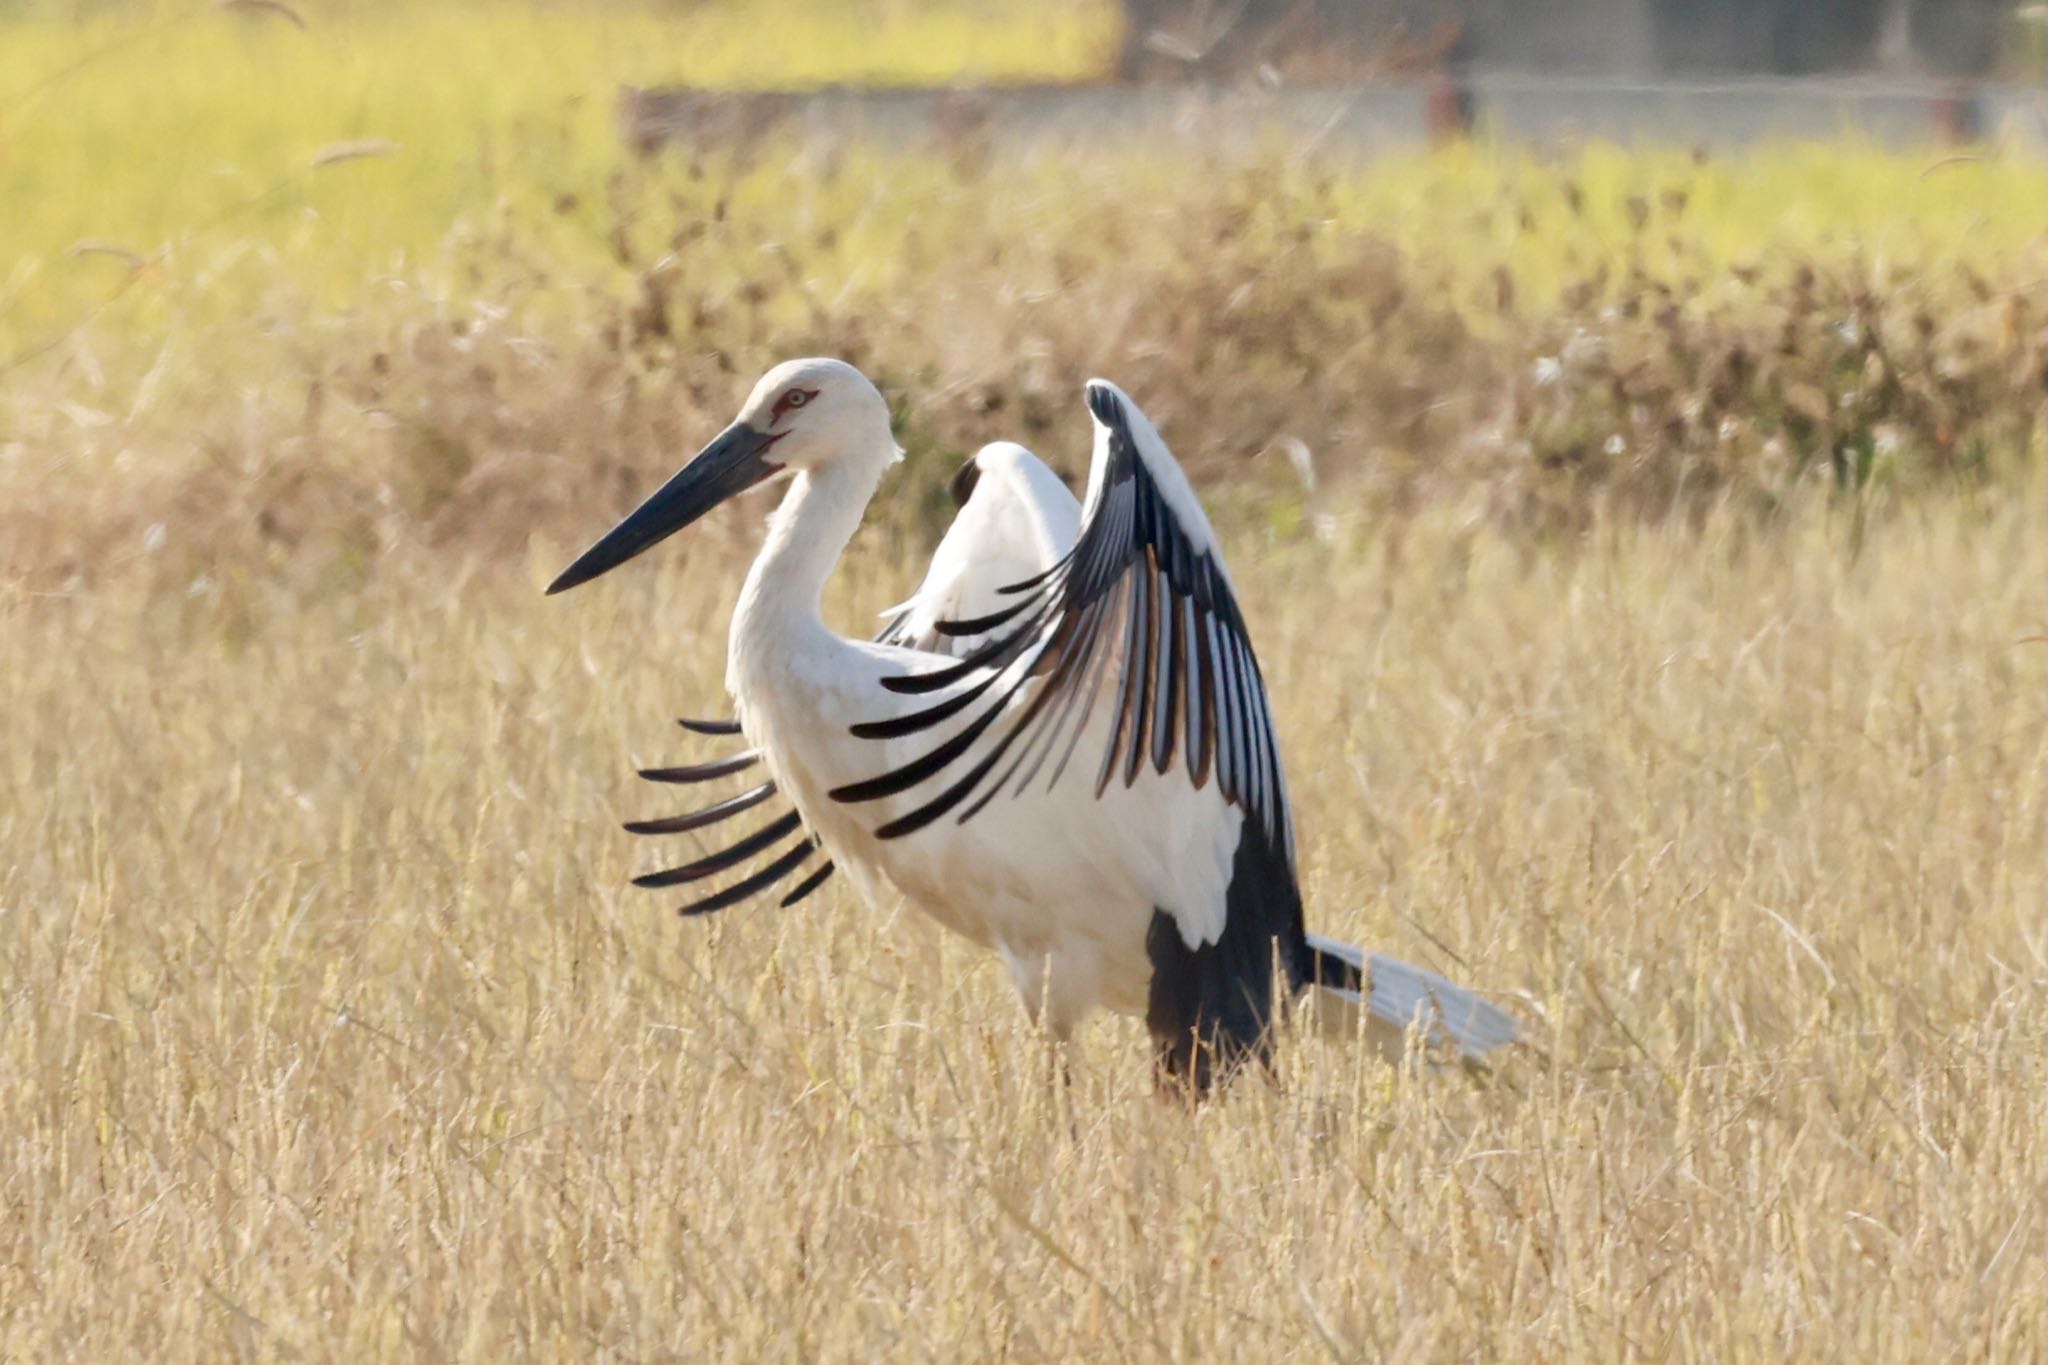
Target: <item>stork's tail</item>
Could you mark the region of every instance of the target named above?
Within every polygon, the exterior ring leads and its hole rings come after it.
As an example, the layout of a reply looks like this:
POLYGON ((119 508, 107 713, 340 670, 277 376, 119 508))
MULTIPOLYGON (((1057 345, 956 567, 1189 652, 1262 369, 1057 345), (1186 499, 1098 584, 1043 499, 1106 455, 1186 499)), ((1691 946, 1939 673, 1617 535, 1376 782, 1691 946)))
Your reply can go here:
POLYGON ((1455 1046, 1464 1060, 1483 1060, 1489 1052, 1520 1040, 1521 1028, 1512 1016, 1487 1000, 1437 974, 1394 958, 1311 934, 1306 937, 1315 961, 1314 1009, 1318 1025, 1326 1032, 1355 1036, 1363 1009, 1367 1035, 1389 1058, 1398 1059, 1404 1050, 1407 1029, 1419 1025, 1431 1046, 1455 1046))

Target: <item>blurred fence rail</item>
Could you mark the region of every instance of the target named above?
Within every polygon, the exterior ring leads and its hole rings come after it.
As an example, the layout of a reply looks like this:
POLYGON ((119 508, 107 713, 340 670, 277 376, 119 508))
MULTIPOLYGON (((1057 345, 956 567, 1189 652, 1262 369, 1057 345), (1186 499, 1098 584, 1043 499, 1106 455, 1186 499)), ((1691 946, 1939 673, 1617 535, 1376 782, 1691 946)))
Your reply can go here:
POLYGON ((1900 147, 1996 141, 2039 154, 2048 150, 2048 90, 2028 85, 1826 78, 1738 78, 1707 81, 1558 78, 1475 72, 1409 83, 1277 88, 1191 84, 750 92, 625 87, 618 101, 621 134, 643 153, 667 146, 725 146, 773 136, 826 145, 857 137, 892 144, 977 138, 1014 149, 1159 138, 1199 147, 1252 146, 1275 135, 1338 152, 1369 154, 1470 132, 1539 144, 1587 139, 1722 148, 1776 139, 1817 140, 1849 134, 1900 147))

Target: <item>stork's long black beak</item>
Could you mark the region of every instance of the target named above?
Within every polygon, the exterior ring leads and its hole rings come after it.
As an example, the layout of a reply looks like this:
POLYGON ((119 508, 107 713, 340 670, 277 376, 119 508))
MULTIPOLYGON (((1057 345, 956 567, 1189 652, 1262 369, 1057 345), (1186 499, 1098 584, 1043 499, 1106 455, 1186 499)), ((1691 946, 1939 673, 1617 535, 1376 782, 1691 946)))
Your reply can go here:
POLYGON ((719 434, 663 486, 573 562, 546 589, 550 595, 572 588, 615 568, 691 524, 723 502, 767 479, 782 468, 765 457, 781 435, 765 433, 738 421, 719 434))

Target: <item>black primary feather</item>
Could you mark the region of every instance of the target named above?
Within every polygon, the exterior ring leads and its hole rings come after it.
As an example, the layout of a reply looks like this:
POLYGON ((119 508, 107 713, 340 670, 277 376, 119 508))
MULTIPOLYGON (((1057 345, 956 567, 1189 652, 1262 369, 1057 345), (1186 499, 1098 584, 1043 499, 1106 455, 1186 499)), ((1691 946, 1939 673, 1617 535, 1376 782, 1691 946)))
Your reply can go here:
MULTIPOLYGON (((950 812, 964 822, 1028 765, 1023 785, 1034 780, 1084 695, 1089 699, 1072 730, 1076 742, 1107 683, 1111 731, 1094 778, 1098 796, 1115 780, 1129 787, 1147 767, 1162 775, 1179 765, 1198 789, 1214 779, 1225 799, 1261 824, 1273 845, 1291 851, 1292 838, 1269 707, 1244 622, 1220 565, 1209 550, 1196 548, 1140 454, 1122 401, 1107 386, 1089 386, 1088 405, 1107 431, 1105 466, 1074 547, 1046 571, 1002 591, 1019 599, 1000 613, 938 625, 939 632, 988 637, 966 655, 939 669, 882 680, 891 691, 915 695, 958 690, 917 711, 852 727, 863 738, 896 739, 964 717, 957 731, 895 768, 830 792, 838 801, 861 802, 899 795, 937 777, 986 739, 988 752, 926 803, 880 827, 880 837, 901 837, 950 812), (1016 759, 999 772, 993 761, 1021 742, 1016 759), (1029 703, 1018 704, 1027 684, 1039 689, 1029 703)), ((1056 783, 1065 767, 1064 755, 1048 782, 1056 783)))

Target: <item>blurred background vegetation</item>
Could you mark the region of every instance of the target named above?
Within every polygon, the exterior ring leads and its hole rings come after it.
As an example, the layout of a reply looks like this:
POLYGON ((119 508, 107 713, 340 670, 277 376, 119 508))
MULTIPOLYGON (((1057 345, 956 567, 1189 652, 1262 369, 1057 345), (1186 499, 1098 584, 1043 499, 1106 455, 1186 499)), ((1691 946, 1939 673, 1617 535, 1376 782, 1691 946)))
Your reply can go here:
MULTIPOLYGON (((1138 29, 1107 0, 620 5, 148 4, 13 5, 0 24, 0 354, 0 558, 43 582, 63 582, 165 520, 186 527, 188 554, 155 557, 170 580, 223 553, 318 574, 411 543, 502 553, 589 521, 589 476, 626 491, 670 466, 758 368, 799 350, 841 353, 893 385, 913 466, 901 513, 921 522, 945 467, 982 439, 1015 435, 1072 470, 1081 456, 1070 395, 1087 373, 1114 371, 1176 425, 1189 464, 1261 492, 1259 517, 1296 522, 1309 475, 1365 507, 1451 498, 1507 525, 1571 529, 1607 502, 1659 517, 1734 497, 1765 511, 1808 484, 1835 494, 1977 484, 2037 455, 2041 442, 2045 177, 2038 157, 2011 146, 1888 148, 1855 139, 1717 151, 1475 140, 1376 153, 1266 141, 1231 151, 1129 139, 1025 152, 944 127, 894 146, 710 134, 635 156, 619 137, 619 90, 669 82, 722 91, 850 84, 1081 83, 1109 78, 1138 29)), ((1439 31, 1395 14, 1398 33, 1439 31)))

